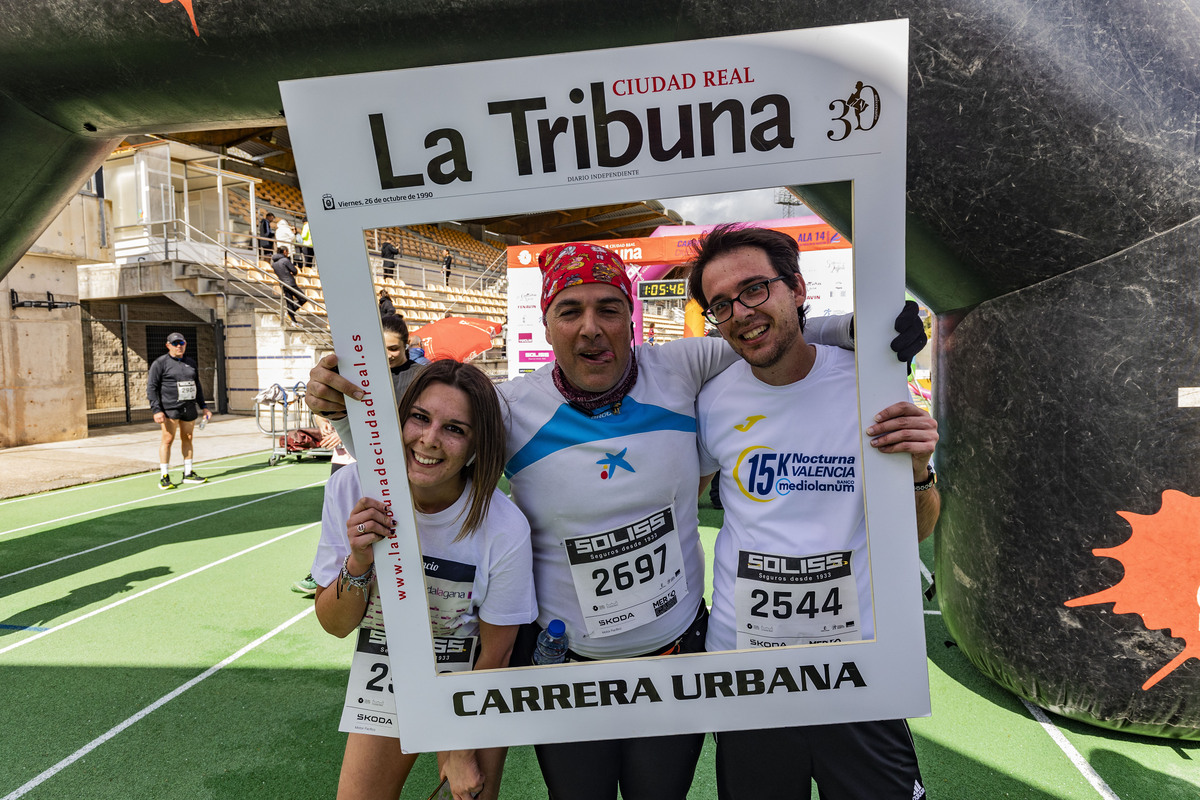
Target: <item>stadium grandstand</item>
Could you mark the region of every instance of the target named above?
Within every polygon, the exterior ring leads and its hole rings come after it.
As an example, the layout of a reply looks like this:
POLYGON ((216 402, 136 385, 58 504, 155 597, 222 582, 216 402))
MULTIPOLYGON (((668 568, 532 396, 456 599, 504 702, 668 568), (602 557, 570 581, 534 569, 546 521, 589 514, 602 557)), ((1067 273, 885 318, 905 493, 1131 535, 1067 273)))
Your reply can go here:
MULTIPOLYGON (((71 207, 30 252, 53 252, 52 239, 78 241, 86 252, 76 254, 80 308, 83 394, 87 403, 86 427, 66 437, 86 436, 86 428, 150 420, 145 394, 145 375, 168 332, 180 331, 192 342, 206 392, 221 412, 254 414, 257 395, 276 383, 292 392, 307 378, 309 366, 332 347, 320 274, 320 242, 313 242, 313 260, 306 260, 300 237, 307 209, 285 127, 129 136, 108 158, 71 207), (287 223, 295 238, 290 256, 299 270, 294 281, 308 300, 289 321, 271 259, 281 240, 263 236, 260 226, 267 213, 287 223)), ((477 317, 504 324, 507 318, 506 247, 518 244, 646 236, 658 228, 685 222, 655 200, 636 203, 364 231, 364 242, 377 293, 384 289, 411 329, 450 315, 477 317), (453 257, 449 276, 442 266, 445 251, 453 257), (385 242, 396 248, 385 259, 385 242)), ((682 305, 670 302, 645 305, 643 323, 654 323, 657 344, 683 335, 682 305)), ((476 363, 497 381, 508 374, 503 330, 476 363)))

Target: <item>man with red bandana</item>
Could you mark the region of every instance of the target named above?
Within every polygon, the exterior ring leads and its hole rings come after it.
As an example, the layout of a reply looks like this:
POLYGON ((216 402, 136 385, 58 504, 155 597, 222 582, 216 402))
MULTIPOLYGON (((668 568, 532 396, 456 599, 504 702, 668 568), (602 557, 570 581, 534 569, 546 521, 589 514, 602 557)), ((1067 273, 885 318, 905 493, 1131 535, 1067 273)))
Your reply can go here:
MULTIPOLYGON (((690 337, 655 347, 633 347, 633 290, 620 257, 606 248, 582 242, 551 247, 538 256, 543 278, 540 309, 556 362, 498 387, 509 411, 506 471, 514 500, 530 520, 539 617, 514 648, 514 664, 528 663, 536 631, 556 618, 566 623, 570 661, 651 656, 703 650, 707 622, 703 555, 698 533, 696 494, 700 482, 694 401, 702 385, 738 360, 723 341, 690 337), (627 530, 631 525, 651 530, 634 548, 593 548, 594 535, 627 530)), ((537 745, 536 750, 551 797, 575 800, 615 800, 619 792, 625 800, 684 800, 702 747, 703 734, 537 745)), ((343 417, 345 396, 359 389, 332 371, 336 358, 326 356, 311 373, 306 400, 316 412, 343 417)), ((849 318, 826 318, 825 327, 848 333, 849 318)))

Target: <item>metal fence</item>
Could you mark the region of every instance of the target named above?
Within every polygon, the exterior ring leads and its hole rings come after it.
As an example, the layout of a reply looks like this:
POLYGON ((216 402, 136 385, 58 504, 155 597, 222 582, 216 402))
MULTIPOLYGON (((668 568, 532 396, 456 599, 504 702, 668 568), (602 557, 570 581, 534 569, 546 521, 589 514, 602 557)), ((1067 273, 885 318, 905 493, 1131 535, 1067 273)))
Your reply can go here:
POLYGON ((208 407, 220 412, 226 411, 228 406, 224 365, 224 330, 221 321, 204 322, 175 308, 159 307, 144 303, 101 302, 84 304, 82 316, 85 385, 89 428, 153 420, 146 391, 149 365, 166 351, 166 339, 170 333, 181 333, 189 344, 187 353, 197 364, 202 388, 208 407))

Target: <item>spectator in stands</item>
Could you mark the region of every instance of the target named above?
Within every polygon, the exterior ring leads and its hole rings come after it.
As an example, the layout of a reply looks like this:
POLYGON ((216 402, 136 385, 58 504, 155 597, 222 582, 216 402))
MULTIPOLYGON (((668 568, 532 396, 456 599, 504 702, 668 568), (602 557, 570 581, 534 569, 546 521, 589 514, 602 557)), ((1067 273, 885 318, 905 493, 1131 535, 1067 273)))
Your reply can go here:
POLYGON ((387 290, 385 289, 380 289, 378 302, 381 316, 393 315, 397 314, 394 304, 387 290))
POLYGON ((650 323, 648 327, 648 331, 646 341, 647 345, 656 345, 655 334, 655 323, 650 323))
POLYGON ((300 307, 307 303, 309 299, 297 285, 295 278, 298 271, 289 257, 289 249, 287 245, 280 244, 272 262, 272 268, 280 282, 287 306, 287 313, 292 322, 296 322, 296 313, 300 307))
POLYGON ((399 248, 390 241, 386 241, 381 245, 382 269, 383 278, 396 278, 396 258, 400 257, 401 252, 399 248))
POLYGON ((418 337, 413 336, 410 340, 410 345, 408 349, 408 354, 410 359, 418 364, 428 364, 432 362, 425 355, 422 340, 418 337))
POLYGON ((413 379, 429 361, 423 358, 420 362, 409 357, 409 332, 406 324, 402 317, 396 314, 382 316, 381 322, 383 331, 385 348, 392 377, 397 400, 401 397, 413 379))
POLYGON ((302 223, 302 227, 297 239, 298 244, 297 249, 300 263, 299 268, 311 268, 315 266, 315 256, 312 244, 312 236, 307 218, 301 218, 302 223))
POLYGON ((293 250, 295 237, 295 232, 285 218, 280 218, 276 225, 275 234, 275 238, 279 245, 287 247, 290 254, 293 250))
POLYGON ((449 250, 444 248, 442 254, 442 262, 444 270, 445 280, 445 284, 449 287, 451 276, 451 271, 453 263, 453 257, 450 253, 449 250))
POLYGON ((270 256, 274 250, 275 222, 275 217, 273 213, 268 212, 259 224, 259 246, 260 254, 265 257, 270 256))

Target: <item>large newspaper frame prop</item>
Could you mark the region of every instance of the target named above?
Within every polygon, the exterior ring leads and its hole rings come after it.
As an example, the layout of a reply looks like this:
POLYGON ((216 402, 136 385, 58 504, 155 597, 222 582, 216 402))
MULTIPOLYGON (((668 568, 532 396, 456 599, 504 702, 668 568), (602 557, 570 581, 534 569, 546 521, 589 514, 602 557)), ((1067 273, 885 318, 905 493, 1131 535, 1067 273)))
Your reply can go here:
POLYGON ((872 641, 436 675, 419 551, 405 477, 404 459, 364 239, 366 229, 776 186, 848 181, 853 182, 860 419, 865 421, 903 395, 904 369, 886 345, 903 292, 907 20, 285 82, 281 88, 319 260, 320 273, 342 373, 368 391, 365 402, 348 404, 364 492, 395 504, 398 535, 376 545, 376 566, 385 615, 400 738, 408 752, 922 716, 930 712, 909 459, 862 448, 876 635, 872 641), (648 130, 668 147, 679 139, 679 110, 693 119, 693 153, 653 154, 648 130), (702 122, 703 105, 741 107, 746 122, 731 126, 728 113, 713 124, 702 122), (552 148, 544 148, 539 120, 559 121, 563 131, 552 148), (641 143, 631 144, 631 124, 642 130, 641 143))

